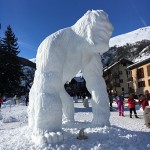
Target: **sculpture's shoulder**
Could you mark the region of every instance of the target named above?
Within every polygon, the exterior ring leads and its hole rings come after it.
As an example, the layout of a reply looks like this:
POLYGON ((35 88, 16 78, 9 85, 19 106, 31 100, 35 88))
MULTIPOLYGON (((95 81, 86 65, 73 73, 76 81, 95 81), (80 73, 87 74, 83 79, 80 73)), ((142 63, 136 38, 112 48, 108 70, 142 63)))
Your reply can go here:
POLYGON ((58 31, 46 37, 39 46, 38 49, 37 53, 40 53, 44 50, 42 49, 52 50, 56 49, 61 43, 61 47, 63 47, 63 44, 66 43, 66 42, 69 38, 69 33, 73 31, 70 30, 70 28, 66 28, 64 29, 58 30, 58 31))

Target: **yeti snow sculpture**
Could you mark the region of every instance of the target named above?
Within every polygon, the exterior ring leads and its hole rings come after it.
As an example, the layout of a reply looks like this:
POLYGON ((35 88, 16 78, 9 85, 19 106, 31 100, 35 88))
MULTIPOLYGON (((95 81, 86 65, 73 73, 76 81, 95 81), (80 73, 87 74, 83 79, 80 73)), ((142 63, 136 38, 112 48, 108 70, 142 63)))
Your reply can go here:
POLYGON ((101 61, 99 55, 101 55, 108 50, 109 46, 109 40, 112 34, 113 27, 109 21, 107 14, 101 10, 93 10, 88 12, 72 26, 58 31, 55 33, 47 37, 41 44, 38 49, 36 60, 37 68, 35 75, 34 81, 29 97, 29 106, 28 110, 29 118, 29 125, 33 130, 33 141, 39 144, 42 143, 54 143, 60 141, 62 141, 65 137, 62 131, 62 121, 69 124, 73 123, 74 119, 74 107, 73 102, 69 95, 66 92, 64 88, 64 84, 71 79, 77 74, 79 70, 82 70, 86 83, 87 88, 92 96, 91 102, 92 100, 93 119, 92 124, 102 126, 111 124, 109 122, 110 113, 109 110, 109 102, 105 83, 102 74, 103 70, 101 61))

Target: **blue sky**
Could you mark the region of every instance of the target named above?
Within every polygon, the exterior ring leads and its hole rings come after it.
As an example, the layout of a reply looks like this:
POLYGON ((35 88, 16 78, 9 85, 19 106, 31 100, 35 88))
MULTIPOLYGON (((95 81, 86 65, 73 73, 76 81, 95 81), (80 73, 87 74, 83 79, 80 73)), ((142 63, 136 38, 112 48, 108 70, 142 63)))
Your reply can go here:
POLYGON ((81 17, 85 14, 87 10, 97 9, 101 9, 105 11, 109 16, 109 18, 114 27, 113 37, 122 34, 132 31, 145 26, 150 26, 150 0, 0 0, 0 22, 2 26, 0 32, 0 37, 3 37, 4 32, 7 26, 11 25, 13 31, 18 39, 19 47, 20 51, 19 56, 30 59, 36 57, 37 48, 44 38, 60 29, 71 26, 81 17))

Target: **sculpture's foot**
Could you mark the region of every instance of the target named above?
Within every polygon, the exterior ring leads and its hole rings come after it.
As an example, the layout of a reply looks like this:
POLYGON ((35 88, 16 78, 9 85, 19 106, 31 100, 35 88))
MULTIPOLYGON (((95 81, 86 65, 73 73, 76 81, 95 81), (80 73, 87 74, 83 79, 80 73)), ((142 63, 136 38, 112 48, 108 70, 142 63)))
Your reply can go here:
POLYGON ((60 142, 68 138, 67 137, 67 136, 65 132, 48 132, 42 133, 44 134, 34 132, 32 135, 32 140, 35 144, 40 145, 47 144, 51 144, 60 142))

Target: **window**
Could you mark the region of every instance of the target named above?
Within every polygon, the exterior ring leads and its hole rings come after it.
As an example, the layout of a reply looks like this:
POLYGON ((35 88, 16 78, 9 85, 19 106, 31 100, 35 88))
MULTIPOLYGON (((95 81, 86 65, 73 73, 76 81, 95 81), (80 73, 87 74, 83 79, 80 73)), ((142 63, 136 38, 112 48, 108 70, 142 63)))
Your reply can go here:
POLYGON ((145 81, 142 81, 138 82, 138 88, 143 87, 145 87, 145 81))
POLYGON ((130 71, 128 69, 127 74, 130 75, 130 71))
POLYGON ((144 72, 143 68, 139 68, 141 69, 137 69, 137 77, 138 79, 143 78, 144 78, 144 72))
POLYGON ((130 70, 126 70, 126 74, 128 78, 129 77, 131 73, 131 71, 130 70))
POLYGON ((148 85, 150 86, 150 78, 148 81, 148 85))
POLYGON ((150 76, 150 65, 148 65, 147 68, 147 75, 150 76))
POLYGON ((122 66, 127 66, 127 64, 126 63, 122 63, 122 66))
POLYGON ((119 71, 119 74, 122 75, 122 71, 119 71))
POLYGON ((123 83, 123 79, 119 79, 119 82, 122 83, 123 83))

